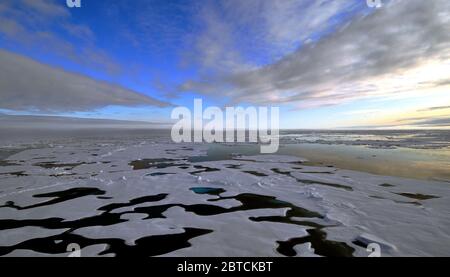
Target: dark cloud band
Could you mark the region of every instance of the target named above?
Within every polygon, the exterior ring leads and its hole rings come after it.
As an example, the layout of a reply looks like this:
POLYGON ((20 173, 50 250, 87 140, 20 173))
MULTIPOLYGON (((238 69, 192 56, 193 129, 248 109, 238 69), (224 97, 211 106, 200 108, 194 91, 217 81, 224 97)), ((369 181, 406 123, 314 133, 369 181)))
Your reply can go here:
POLYGON ((26 57, 14 54, 0 49, 0 108, 14 110, 31 110, 51 112, 87 111, 112 105, 123 106, 147 106, 165 107, 170 104, 120 86, 100 81, 84 76, 68 72, 63 70, 39 63, 26 57))

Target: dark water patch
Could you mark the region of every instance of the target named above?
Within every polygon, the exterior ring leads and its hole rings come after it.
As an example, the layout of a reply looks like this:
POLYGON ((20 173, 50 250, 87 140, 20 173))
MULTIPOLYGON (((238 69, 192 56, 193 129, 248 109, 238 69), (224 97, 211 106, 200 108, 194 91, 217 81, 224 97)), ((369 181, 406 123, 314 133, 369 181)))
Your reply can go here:
POLYGON ((148 159, 136 160, 129 163, 129 165, 133 167, 133 170, 140 170, 154 168, 162 169, 165 168, 185 165, 183 164, 179 164, 180 160, 172 159, 163 158, 159 159, 148 159))
POLYGON ((247 162, 258 163, 258 162, 262 163, 265 161, 259 161, 252 159, 245 159, 241 157, 243 156, 239 155, 237 155, 233 157, 230 159, 236 160, 234 161, 247 162))
POLYGON ((439 198, 438 196, 430 195, 421 194, 417 193, 416 194, 412 193, 395 193, 395 194, 410 198, 417 200, 427 200, 432 199, 439 198))
POLYGON ((300 173, 311 174, 335 174, 334 172, 324 171, 326 172, 314 171, 303 171, 300 173))
POLYGON ((181 149, 167 149, 164 151, 169 152, 176 152, 181 149))
POLYGON ((296 251, 293 249, 297 245, 307 243, 309 242, 314 250, 314 253, 321 256, 330 257, 352 257, 355 249, 343 242, 328 240, 326 239, 327 235, 323 230, 319 229, 307 229, 308 235, 304 237, 292 238, 286 241, 277 241, 278 244, 277 251, 283 255, 291 257, 297 255, 296 251))
POLYGON ((13 162, 4 160, 0 160, 0 165, 1 167, 12 166, 20 166, 20 164, 13 162))
POLYGON ((384 184, 380 184, 379 186, 384 187, 395 187, 395 185, 390 184, 386 183, 382 183, 384 184))
POLYGON ((292 161, 294 162, 289 162, 289 164, 298 165, 306 165, 309 163, 306 161, 292 161))
POLYGON ((236 211, 236 210, 224 208, 220 206, 211 205, 205 204, 194 204, 192 205, 179 205, 182 207, 188 212, 191 212, 197 215, 202 216, 210 216, 222 214, 226 213, 230 213, 236 211))
POLYGON ((338 184, 325 182, 312 180, 296 178, 297 181, 304 184, 309 185, 313 184, 320 185, 328 186, 341 189, 344 189, 348 191, 353 191, 353 188, 349 186, 338 184))
POLYGON ((17 172, 12 172, 0 173, 0 176, 5 175, 10 175, 18 177, 28 176, 29 175, 24 172, 26 171, 15 171, 17 172))
POLYGON ((72 243, 78 244, 82 249, 89 246, 105 244, 109 246, 99 255, 114 254, 118 257, 145 257, 163 255, 181 249, 186 248, 191 246, 189 240, 212 232, 212 230, 193 228, 184 228, 184 232, 176 234, 160 235, 151 236, 140 238, 135 241, 135 245, 127 245, 125 241, 121 239, 110 238, 104 239, 92 239, 67 232, 57 235, 44 238, 38 238, 25 241, 13 246, 7 247, 0 247, 0 256, 6 255, 18 249, 26 249, 41 253, 50 254, 70 254, 67 250, 67 246, 72 243))
POLYGON ((324 225, 309 221, 294 220, 290 217, 286 216, 261 216, 259 217, 252 217, 248 218, 252 221, 257 222, 267 222, 282 223, 291 224, 310 227, 317 228, 321 228, 325 227, 324 225))
POLYGON ((221 188, 202 187, 201 187, 195 187, 189 189, 191 190, 197 194, 203 194, 214 195, 218 196, 222 193, 226 191, 225 190, 221 188))
MULTIPOLYGON (((281 171, 283 170, 277 168, 273 168, 272 171, 278 174, 280 174, 292 177, 292 178, 296 179, 297 182, 308 185, 315 184, 333 187, 343 189, 350 191, 353 191, 353 188, 349 186, 338 184, 326 182, 312 180, 304 179, 299 178, 292 175, 292 172, 286 171, 281 171)), ((316 174, 322 173, 322 174, 327 172, 308 172, 311 173, 318 173, 316 174)), ((303 173, 309 173, 307 172, 300 172, 303 173)), ((302 168, 298 168, 296 169, 300 169, 302 168)), ((330 173, 328 174, 332 174, 334 173, 330 173)))
POLYGON ((48 176, 51 177, 59 177, 70 176, 74 176, 78 174, 74 173, 58 173, 56 174, 52 174, 48 176))
POLYGON ((45 219, 28 219, 22 220, 8 219, 4 219, 0 220, 0 230, 14 229, 16 228, 29 227, 31 226, 36 227, 40 227, 48 229, 62 229, 61 224, 63 220, 62 218, 49 218, 45 219))
POLYGON ((322 214, 299 207, 287 202, 276 199, 276 197, 253 194, 246 193, 228 197, 220 197, 207 200, 211 202, 219 201, 229 199, 233 199, 241 202, 241 205, 229 208, 225 208, 221 206, 206 204, 195 204, 191 205, 179 204, 169 204, 144 207, 138 207, 133 209, 133 212, 125 212, 122 214, 129 213, 144 213, 148 215, 145 219, 156 218, 166 218, 163 214, 164 212, 173 207, 180 207, 189 212, 192 212, 197 215, 204 216, 209 216, 235 212, 262 209, 273 209, 290 208, 286 213, 286 217, 303 217, 310 218, 314 217, 319 218, 323 218, 322 214))
POLYGON ((318 167, 316 166, 324 167, 328 165, 326 165, 322 162, 312 161, 305 161, 300 163, 303 164, 301 165, 307 166, 318 167))
POLYGON ((259 177, 265 177, 269 175, 260 172, 254 171, 244 171, 242 172, 246 173, 259 177))
MULTIPOLYGON (((419 202, 415 201, 405 201, 391 200, 394 202, 398 204, 409 204, 419 206, 423 205, 419 202)), ((380 196, 376 196, 372 195, 373 196, 368 196, 371 198, 385 200, 386 200, 388 199, 380 196)))
POLYGON ((211 172, 220 171, 220 169, 216 168, 207 167, 207 166, 194 165, 194 168, 199 170, 191 172, 190 173, 190 174, 195 175, 201 173, 207 172, 211 172))
POLYGON ((155 173, 146 174, 146 176, 157 176, 172 175, 176 173, 172 173, 158 172, 153 172, 155 173))
POLYGON ((4 205, 0 207, 7 207, 14 208, 18 210, 23 210, 35 208, 45 206, 51 205, 86 196, 93 195, 102 195, 106 192, 97 188, 83 187, 79 188, 74 188, 62 191, 40 194, 35 195, 32 197, 41 198, 47 197, 50 198, 55 198, 48 201, 43 202, 27 206, 22 207, 17 205, 12 201, 7 201, 4 205))
POLYGON ((144 207, 140 207, 134 208, 132 212, 125 212, 122 214, 137 213, 142 213, 147 214, 147 217, 143 220, 147 219, 160 218, 167 218, 162 214, 170 208, 178 206, 182 206, 183 205, 173 204, 165 204, 163 205, 159 205, 144 207))
POLYGON ((87 187, 80 187, 78 188, 74 188, 62 191, 58 191, 33 195, 33 197, 40 198, 52 198, 52 197, 64 200, 64 201, 89 195, 102 195, 106 192, 97 188, 87 187))
POLYGON ((189 166, 179 166, 178 168, 183 169, 187 169, 191 167, 189 166))
POLYGON ((356 240, 352 241, 353 244, 357 246, 361 247, 365 249, 367 249, 367 248, 369 244, 359 240, 356 240))
POLYGON ((114 199, 112 198, 114 197, 103 196, 97 196, 97 199, 104 200, 114 199))
MULTIPOLYGON (((394 200, 392 201, 398 204, 410 204, 418 206, 421 206, 422 204, 416 201, 408 202, 410 201, 400 201, 394 200)), ((388 199, 380 196, 376 196, 372 195, 373 196, 368 196, 371 198, 385 200, 386 200, 388 199)))
POLYGON ((237 164, 239 165, 233 164, 225 164, 225 167, 231 169, 240 169, 242 165, 243 164, 237 164))
POLYGON ((156 202, 160 201, 164 199, 169 195, 167 194, 156 194, 158 195, 153 195, 136 198, 131 200, 127 203, 114 203, 106 205, 102 207, 98 208, 98 210, 110 212, 113 210, 120 208, 133 206, 136 205, 149 202, 156 202))
POLYGON ((174 251, 192 246, 189 242, 190 239, 208 234, 213 232, 213 230, 204 229, 196 228, 184 228, 184 233, 163 235, 150 236, 139 239, 135 241, 136 246, 128 247, 127 246, 123 249, 116 249, 112 247, 103 253, 116 253, 117 257, 140 256, 145 257, 152 256, 156 256, 166 254, 174 251))
POLYGON ((418 206, 422 206, 422 204, 420 202, 414 201, 409 202, 411 201, 394 201, 395 203, 402 204, 408 204, 418 206))
POLYGON ((321 214, 296 206, 291 203, 279 200, 272 196, 267 196, 255 194, 246 193, 244 194, 240 194, 236 196, 224 197, 220 197, 215 199, 211 199, 208 201, 217 201, 229 199, 233 199, 243 203, 239 206, 228 209, 231 211, 241 211, 259 209, 272 209, 289 208, 286 214, 287 217, 311 217, 324 218, 321 214))
POLYGON ((32 164, 35 166, 41 167, 46 169, 63 168, 69 170, 70 170, 78 166, 87 163, 82 162, 74 163, 59 163, 55 161, 53 162, 43 162, 32 164))
POLYGON ((32 226, 35 227, 40 227, 48 229, 67 229, 74 230, 85 227, 100 226, 107 226, 114 225, 120 223, 128 221, 120 218, 122 214, 116 213, 108 213, 106 212, 101 214, 75 220, 65 220, 61 218, 33 219, 25 219, 21 220, 9 219, 0 220, 0 230, 13 229, 32 226))
POLYGON ((289 176, 293 177, 291 175, 291 172, 289 171, 282 171, 281 169, 277 168, 272 168, 271 170, 276 173, 279 174, 289 176))

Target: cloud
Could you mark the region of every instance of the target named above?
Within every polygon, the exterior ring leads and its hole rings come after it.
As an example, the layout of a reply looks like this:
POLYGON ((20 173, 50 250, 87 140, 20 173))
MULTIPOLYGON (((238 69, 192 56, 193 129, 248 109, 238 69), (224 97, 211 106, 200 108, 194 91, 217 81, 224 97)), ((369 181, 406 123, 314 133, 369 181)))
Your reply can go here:
POLYGON ((443 110, 450 109, 450 106, 437 106, 435 107, 431 107, 419 110, 418 110, 419 112, 430 111, 443 110))
POLYGON ((419 121, 414 123, 414 125, 425 126, 446 127, 450 127, 450 117, 446 117, 448 118, 440 118, 430 119, 419 121))
POLYGON ((212 70, 220 73, 227 70, 233 72, 252 69, 268 62, 272 62, 295 50, 300 46, 310 41, 335 26, 339 20, 335 20, 340 11, 345 10, 350 14, 361 1, 335 0, 320 0, 314 1, 302 0, 269 1, 257 0, 227 0, 221 1, 205 2, 196 14, 199 28, 196 33, 190 34, 195 49, 189 49, 190 55, 187 55, 191 62, 197 63, 206 70, 212 70))
MULTIPOLYGON (((372 127, 404 127, 406 126, 412 128, 418 127, 433 128, 445 128, 450 127, 450 118, 447 114, 442 116, 423 116, 409 117, 397 120, 389 124, 383 125, 372 125, 372 127)), ((429 109, 425 109, 422 111, 433 111, 433 107, 429 109)), ((435 107, 440 109, 441 107, 435 107)))
POLYGON ((296 50, 298 46, 311 40, 316 36, 327 31, 333 23, 331 20, 344 10, 350 12, 356 6, 358 1, 344 1, 340 0, 336 1, 323 0, 315 1, 307 1, 289 0, 287 1, 263 1, 262 6, 264 22, 263 23, 264 27, 267 31, 263 37, 267 43, 271 44, 271 48, 275 48, 278 54, 286 54, 296 50))
POLYGON ((425 127, 450 127, 450 117, 444 117, 446 116, 442 117, 435 118, 431 117, 413 118, 405 119, 398 122, 409 121, 409 123, 405 123, 404 125, 414 126, 425 127))
MULTIPOLYGON (((418 0, 392 0, 383 7, 367 14, 361 13, 354 17, 350 22, 336 27, 337 29, 315 41, 305 43, 295 51, 287 54, 281 59, 273 63, 250 70, 230 70, 214 78, 191 81, 188 86, 191 91, 197 88, 203 93, 227 96, 237 102, 244 102, 260 104, 294 104, 300 107, 309 107, 338 104, 360 98, 393 95, 420 89, 433 88, 435 78, 440 78, 436 69, 431 66, 441 65, 450 58, 450 2, 445 0, 426 1, 418 0), (416 67, 431 64, 426 76, 419 77, 426 80, 416 80, 417 76, 416 67), (432 83, 420 85, 419 81, 428 81, 432 83)), ((328 16, 314 24, 298 29, 301 36, 289 33, 278 37, 269 31, 268 37, 283 44, 283 40, 289 44, 328 30, 323 24, 329 27, 334 15, 345 12, 345 6, 337 6, 328 10, 329 6, 325 5, 326 1, 320 1, 324 4, 305 11, 304 18, 314 18, 325 12, 328 16), (286 38, 292 37, 293 42, 286 38)), ((270 17, 277 17, 276 13, 266 13, 270 17)), ((288 26, 281 26, 277 28, 281 32, 288 26)), ((275 20, 274 27, 282 21, 275 20)), ((230 48, 231 53, 237 49, 230 48)), ((227 50, 218 49, 223 53, 227 50)))
POLYGON ((383 111, 382 109, 363 109, 361 110, 354 110, 350 111, 342 112, 342 114, 347 115, 363 115, 374 114, 379 113, 383 111))
POLYGON ((48 16, 61 17, 65 17, 69 16, 69 13, 67 9, 62 5, 57 5, 51 0, 18 0, 22 3, 21 4, 26 6, 31 9, 43 15, 48 16))
POLYGON ((345 128, 352 129, 399 129, 407 127, 408 128, 427 128, 425 129, 432 128, 445 129, 450 128, 450 117, 442 117, 438 118, 411 118, 398 121, 396 123, 384 124, 362 125, 344 127, 340 129, 347 129, 345 128))
POLYGON ((68 72, 63 70, 39 63, 28 58, 0 50, 0 108, 12 110, 33 110, 43 112, 57 112, 84 111, 91 110, 111 105, 128 106, 137 106, 144 105, 162 107, 168 106, 170 104, 117 85, 99 81, 80 75, 68 72))
POLYGON ((198 8, 203 5, 205 1, 174 1, 134 0, 132 4, 127 1, 107 1, 102 6, 103 13, 108 16, 112 24, 114 24, 115 34, 120 41, 128 43, 144 54, 157 55, 167 54, 168 50, 174 53, 178 52, 182 48, 190 44, 186 39, 187 35, 193 31, 190 22, 192 16, 198 12, 198 8))
POLYGON ((83 118, 56 116, 12 115, 6 115, 0 114, 0 129, 5 129, 9 131, 20 129, 41 130, 56 129, 54 130, 87 129, 109 128, 114 129, 118 128, 139 129, 143 128, 146 129, 167 128, 174 123, 168 122, 155 122, 135 121, 119 120, 103 119, 83 118))
POLYGON ((93 41, 95 40, 95 36, 93 32, 88 26, 82 25, 77 25, 65 23, 63 26, 64 29, 73 36, 83 40, 87 40, 88 42, 93 41))
POLYGON ((73 23, 72 17, 64 1, 46 0, 4 0, 0 5, 0 38, 4 37, 6 41, 12 42, 28 49, 35 53, 47 53, 70 61, 73 63, 103 71, 109 74, 115 75, 121 72, 121 68, 116 61, 103 50, 95 46, 95 35, 91 29, 87 26, 79 23, 73 23), (67 37, 73 39, 76 43, 67 39, 67 37))

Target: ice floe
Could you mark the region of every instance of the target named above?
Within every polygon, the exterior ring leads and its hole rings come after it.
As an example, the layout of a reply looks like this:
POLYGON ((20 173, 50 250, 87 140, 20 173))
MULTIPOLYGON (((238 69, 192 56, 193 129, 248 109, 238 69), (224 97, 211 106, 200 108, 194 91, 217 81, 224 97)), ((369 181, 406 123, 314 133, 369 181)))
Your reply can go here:
POLYGON ((201 144, 177 144, 153 141, 112 139, 108 142, 88 141, 56 142, 52 145, 26 148, 4 159, 0 169, 0 255, 13 256, 68 256, 67 246, 72 243, 80 245, 82 255, 89 256, 294 256, 367 256, 366 246, 372 243, 380 245, 382 256, 450 256, 450 188, 447 182, 429 181, 383 176, 329 167, 310 166, 301 158, 282 155, 236 155, 223 160, 216 159, 193 162, 191 158, 207 155, 207 148, 201 144))

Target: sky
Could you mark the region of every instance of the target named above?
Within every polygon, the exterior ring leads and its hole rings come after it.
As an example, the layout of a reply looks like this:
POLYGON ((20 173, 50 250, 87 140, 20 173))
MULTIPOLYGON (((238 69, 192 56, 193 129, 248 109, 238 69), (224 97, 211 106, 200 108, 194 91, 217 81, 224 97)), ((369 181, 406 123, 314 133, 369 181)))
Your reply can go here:
POLYGON ((205 106, 280 106, 280 127, 298 129, 450 128, 450 0, 381 0, 381 7, 373 7, 364 0, 198 0, 130 0, 81 0, 81 8, 68 8, 65 0, 0 0, 0 113, 6 115, 38 115, 112 119, 169 123, 172 109, 177 106, 193 107, 193 98, 202 98, 205 106))

